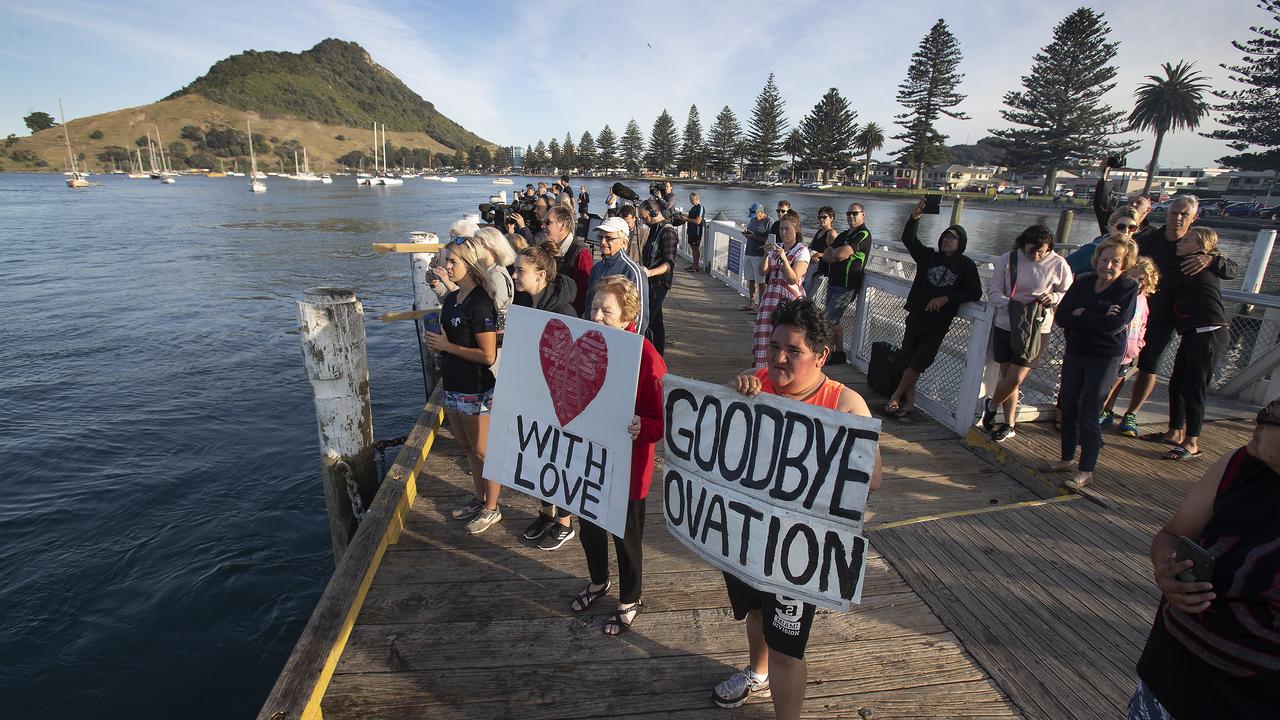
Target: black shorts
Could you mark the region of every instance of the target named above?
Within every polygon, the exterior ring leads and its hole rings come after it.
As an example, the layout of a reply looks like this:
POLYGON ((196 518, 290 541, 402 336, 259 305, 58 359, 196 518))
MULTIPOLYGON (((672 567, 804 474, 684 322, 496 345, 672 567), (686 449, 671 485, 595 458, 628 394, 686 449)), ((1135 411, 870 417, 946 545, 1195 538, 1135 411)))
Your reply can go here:
MULTIPOLYGON (((993 327, 992 341, 994 361, 1000 364, 1010 363, 1017 366, 1036 369, 1039 365, 1039 355, 1026 361, 1014 361, 1011 344, 1011 332, 998 327, 993 327)), ((1040 348, 1042 353, 1049 338, 1043 337, 1040 348)))
POLYGON ((725 582, 735 619, 743 620, 751 610, 761 610, 764 636, 768 648, 797 659, 803 659, 816 608, 811 604, 755 589, 731 574, 724 572, 725 582))
POLYGON ((689 233, 687 236, 687 244, 691 247, 699 247, 702 240, 701 234, 697 234, 689 233))
POLYGON ((949 324, 933 323, 914 319, 910 314, 906 320, 904 334, 901 345, 901 357, 905 358, 908 367, 920 373, 925 372, 935 360, 949 328, 949 324))
POLYGON ((1157 373, 1163 354, 1171 342, 1174 334, 1174 329, 1171 323, 1164 322, 1157 324, 1149 322, 1144 335, 1144 345, 1137 360, 1138 371, 1149 373, 1157 373))

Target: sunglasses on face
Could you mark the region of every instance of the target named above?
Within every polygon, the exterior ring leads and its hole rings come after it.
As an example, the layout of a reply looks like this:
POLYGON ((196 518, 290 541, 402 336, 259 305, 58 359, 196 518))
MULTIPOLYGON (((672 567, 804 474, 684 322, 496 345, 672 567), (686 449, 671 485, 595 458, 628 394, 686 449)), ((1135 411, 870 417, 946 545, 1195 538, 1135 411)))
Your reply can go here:
POLYGON ((862 214, 862 211, 849 211, 845 213, 845 215, 850 217, 860 215, 862 214))
POLYGON ((1139 225, 1119 223, 1114 226, 1116 230, 1123 232, 1135 232, 1139 229, 1139 225))
POLYGON ((468 238, 465 236, 454 236, 450 242, 455 245, 461 245, 465 243, 468 238))

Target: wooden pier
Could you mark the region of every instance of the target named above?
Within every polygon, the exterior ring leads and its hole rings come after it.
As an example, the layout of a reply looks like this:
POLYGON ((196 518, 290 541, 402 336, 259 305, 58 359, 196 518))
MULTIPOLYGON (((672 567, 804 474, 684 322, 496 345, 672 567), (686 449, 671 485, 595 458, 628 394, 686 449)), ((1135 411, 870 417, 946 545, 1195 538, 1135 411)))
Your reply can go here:
MULTIPOLYGON (((1146 554, 1150 538, 1211 460, 1178 463, 1157 460, 1158 446, 1109 435, 1090 497, 1065 495, 1034 472, 1035 466, 1056 454, 1056 436, 1048 425, 1019 425, 1018 437, 997 447, 976 434, 965 440, 919 413, 909 420, 885 420, 882 437, 884 488, 872 498, 868 520, 872 550, 862 604, 847 614, 819 613, 810 639, 806 718, 1082 718, 1118 716, 1136 682, 1134 667, 1157 603, 1146 554)), ((460 450, 439 422, 439 407, 427 406, 258 717, 273 720, 304 718, 772 718, 768 699, 728 712, 711 704, 710 689, 746 663, 745 629, 732 619, 720 574, 698 561, 665 531, 658 483, 650 496, 645 536, 645 606, 629 634, 605 637, 600 627, 617 602, 613 592, 582 617, 569 612, 569 599, 589 581, 576 539, 553 553, 523 546, 517 536, 538 509, 532 499, 504 489, 502 524, 471 537, 446 512, 467 497, 471 483, 460 450)), ((751 316, 737 310, 742 298, 707 276, 681 273, 666 303, 671 373, 722 383, 749 364, 751 316)), ((1246 442, 1251 425, 1226 419, 1208 424, 1203 443, 1210 457, 1246 442)), ((864 393, 874 409, 883 403, 850 366, 842 366, 831 374, 864 393)))

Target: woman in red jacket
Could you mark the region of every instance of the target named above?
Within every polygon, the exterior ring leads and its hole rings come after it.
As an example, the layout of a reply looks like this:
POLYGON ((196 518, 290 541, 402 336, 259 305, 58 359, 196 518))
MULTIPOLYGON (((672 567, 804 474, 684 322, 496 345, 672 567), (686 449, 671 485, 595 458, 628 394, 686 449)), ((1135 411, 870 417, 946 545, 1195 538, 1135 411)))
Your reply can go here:
MULTIPOLYGON (((643 539, 646 501, 654 468, 654 447, 663 434, 663 402, 662 379, 666 372, 664 360, 646 338, 643 342, 634 415, 628 430, 633 439, 629 496, 624 537, 614 539, 621 585, 617 610, 605 623, 603 631, 605 635, 619 635, 629 630, 641 606, 643 539)), ((590 317, 596 322, 611 327, 635 332, 634 322, 640 312, 640 299, 635 285, 623 276, 606 276, 592 288, 593 299, 590 317)), ((610 588, 608 560, 608 531, 580 517, 580 537, 592 583, 576 596, 571 604, 571 611, 582 614, 610 588)))

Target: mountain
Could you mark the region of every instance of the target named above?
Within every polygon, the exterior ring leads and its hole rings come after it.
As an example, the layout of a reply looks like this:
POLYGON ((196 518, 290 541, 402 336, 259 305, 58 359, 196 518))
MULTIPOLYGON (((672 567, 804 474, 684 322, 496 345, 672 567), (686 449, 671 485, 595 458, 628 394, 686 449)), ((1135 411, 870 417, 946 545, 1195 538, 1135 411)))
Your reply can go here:
MULTIPOLYGON (((372 168, 372 121, 387 124, 391 166, 421 167, 451 164, 458 150, 494 146, 441 114, 387 70, 375 64, 358 44, 330 39, 303 53, 245 52, 216 63, 208 73, 160 102, 69 120, 67 126, 73 147, 89 170, 129 167, 124 157, 140 146, 146 156, 145 135, 159 126, 166 148, 176 156, 175 169, 231 167, 238 158, 243 169, 247 162, 246 118, 252 120, 259 165, 268 170, 292 169, 293 150, 306 147, 313 171, 326 172, 356 166, 361 154, 366 168, 372 168)), ((65 160, 61 125, 26 136, 0 140, 0 171, 64 170, 65 160)), ((68 109, 74 108, 74 99, 68 98, 68 109)))
POLYGON ((443 115, 389 71, 373 62, 369 54, 357 43, 327 38, 309 50, 300 53, 247 51, 222 60, 211 67, 208 73, 164 99, 172 99, 190 94, 198 94, 216 103, 243 110, 315 120, 326 124, 368 128, 375 121, 385 124, 389 130, 424 133, 451 148, 493 145, 443 115))
POLYGON ((960 144, 947 147, 957 164, 976 166, 983 166, 998 165, 1003 157, 1004 153, 1003 149, 991 144, 996 138, 985 137, 972 144, 960 144))

